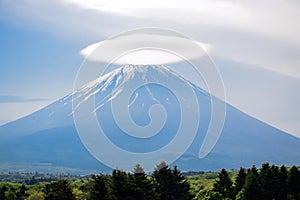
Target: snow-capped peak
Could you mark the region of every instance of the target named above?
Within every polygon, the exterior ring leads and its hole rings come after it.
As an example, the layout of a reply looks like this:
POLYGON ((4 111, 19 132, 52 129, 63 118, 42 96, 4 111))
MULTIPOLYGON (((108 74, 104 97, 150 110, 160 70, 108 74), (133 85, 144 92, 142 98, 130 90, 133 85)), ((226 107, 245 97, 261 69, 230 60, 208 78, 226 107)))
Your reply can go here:
POLYGON ((106 92, 109 88, 113 87, 113 90, 99 102, 97 104, 98 108, 105 104, 106 102, 110 101, 118 96, 123 90, 125 84, 132 80, 136 78, 142 80, 146 84, 150 82, 158 82, 158 76, 167 78, 170 77, 174 77, 188 84, 194 88, 194 85, 174 71, 163 65, 134 65, 130 64, 116 69, 101 76, 85 85, 81 88, 75 92, 73 98, 77 99, 78 97, 81 101, 76 105, 75 110, 83 102, 90 98, 96 94, 106 92))

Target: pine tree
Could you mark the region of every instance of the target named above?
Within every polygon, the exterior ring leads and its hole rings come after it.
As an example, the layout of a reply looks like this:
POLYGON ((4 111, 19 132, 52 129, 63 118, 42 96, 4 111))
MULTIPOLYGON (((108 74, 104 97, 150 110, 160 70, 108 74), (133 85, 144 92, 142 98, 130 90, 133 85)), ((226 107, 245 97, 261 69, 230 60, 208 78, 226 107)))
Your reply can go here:
POLYGON ((132 181, 133 180, 132 175, 128 174, 124 171, 118 169, 114 169, 116 170, 113 170, 111 178, 112 182, 112 193, 116 199, 128 200, 132 200, 135 198, 133 197, 134 191, 134 185, 132 181))
POLYGON ((132 178, 133 176, 134 189, 134 193, 133 195, 135 199, 144 200, 154 200, 158 198, 158 196, 156 193, 153 181, 150 178, 149 179, 145 173, 143 168, 138 164, 137 164, 134 169, 132 178))
POLYGON ((223 169, 219 172, 218 179, 214 185, 214 191, 220 193, 223 199, 224 198, 233 198, 233 192, 232 181, 230 177, 229 176, 228 172, 224 169, 223 169))
POLYGON ((75 198, 72 192, 72 188, 70 186, 69 182, 66 180, 58 180, 60 181, 56 181, 46 184, 44 191, 45 195, 45 200, 75 200, 75 198))
POLYGON ((176 167, 178 166, 173 166, 175 167, 171 170, 175 181, 175 186, 174 184, 175 190, 175 195, 178 200, 188 200, 193 198, 193 197, 190 192, 190 185, 186 179, 182 174, 181 171, 176 167))
POLYGON ((257 170, 257 169, 254 165, 248 172, 246 177, 244 187, 244 191, 243 195, 245 200, 261 200, 261 193, 259 180, 259 176, 257 170))
POLYGON ((157 190, 161 199, 176 200, 187 200, 192 199, 192 196, 189 191, 190 190, 190 186, 182 174, 177 168, 176 166, 172 169, 170 169, 167 164, 166 166, 164 163, 160 163, 156 168, 152 175, 157 184, 157 190))
POLYGON ((103 176, 105 175, 99 174, 101 175, 92 175, 92 187, 89 196, 89 200, 105 200, 110 199, 109 189, 107 177, 103 176))
POLYGON ((235 180, 234 189, 234 196, 235 196, 242 190, 245 183, 246 175, 247 175, 245 169, 241 167, 235 180))
POLYGON ((271 183, 269 184, 272 184, 271 190, 272 194, 272 199, 278 199, 280 195, 280 189, 282 186, 280 184, 280 170, 278 166, 272 165, 271 168, 271 173, 273 178, 271 179, 271 183))
POLYGON ((160 163, 160 164, 156 166, 155 170, 152 175, 157 184, 157 188, 156 191, 158 191, 160 200, 161 199, 168 199, 172 200, 174 199, 173 192, 174 194, 173 185, 173 178, 172 173, 168 166, 163 163, 160 163))
POLYGON ((274 178, 270 167, 269 164, 270 163, 266 163, 262 164, 262 167, 259 174, 260 176, 260 181, 261 195, 262 199, 267 200, 272 200, 273 198, 273 178, 274 178))
POLYGON ((296 199, 300 199, 300 173, 297 167, 296 166, 292 166, 289 171, 287 181, 289 194, 293 196, 296 199))
POLYGON ((287 182, 288 172, 285 166, 283 164, 280 168, 279 180, 280 190, 279 188, 279 193, 277 199, 280 200, 285 200, 287 197, 287 182))

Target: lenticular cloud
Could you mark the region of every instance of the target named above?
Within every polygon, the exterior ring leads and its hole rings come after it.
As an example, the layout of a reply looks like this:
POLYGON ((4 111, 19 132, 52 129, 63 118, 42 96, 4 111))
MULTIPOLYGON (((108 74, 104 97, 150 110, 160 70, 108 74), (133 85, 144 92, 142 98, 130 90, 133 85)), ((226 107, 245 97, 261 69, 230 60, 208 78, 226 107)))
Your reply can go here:
POLYGON ((211 45, 195 41, 195 44, 201 46, 204 51, 200 53, 194 51, 186 45, 189 39, 181 37, 165 35, 160 35, 153 33, 136 33, 135 36, 135 40, 129 39, 127 35, 125 35, 96 43, 90 45, 80 51, 81 55, 83 55, 87 60, 95 62, 108 63, 113 63, 122 65, 127 64, 133 64, 137 65, 141 64, 154 65, 160 65, 164 64, 175 63, 185 60, 190 60, 198 58, 205 55, 205 53, 209 52, 213 49, 211 45), (156 48, 150 43, 147 44, 147 41, 155 41, 155 46, 161 43, 166 44, 171 47, 177 47, 185 50, 188 56, 186 57, 182 57, 173 52, 163 49, 156 48), (120 50, 129 48, 142 43, 145 43, 145 47, 141 49, 142 48, 134 48, 130 51, 126 51, 121 55, 114 60, 110 60, 108 57, 106 58, 102 55, 109 54, 110 49, 118 49, 120 50), (107 52, 103 52, 97 48, 101 45, 106 45, 106 43, 109 43, 109 48, 106 48, 107 52))

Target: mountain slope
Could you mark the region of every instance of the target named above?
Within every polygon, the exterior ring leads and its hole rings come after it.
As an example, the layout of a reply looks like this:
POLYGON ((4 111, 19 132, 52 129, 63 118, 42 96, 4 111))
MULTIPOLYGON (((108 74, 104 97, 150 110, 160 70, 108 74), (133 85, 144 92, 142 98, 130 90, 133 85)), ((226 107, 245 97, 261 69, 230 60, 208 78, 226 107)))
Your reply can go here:
POLYGON ((10 163, 16 165, 42 165, 61 166, 86 169, 97 169, 101 171, 109 171, 108 167, 97 161, 83 146, 75 128, 72 116, 72 97, 87 100, 95 95, 95 110, 98 121, 107 136, 115 145, 132 152, 143 152, 154 151, 166 145, 175 135, 180 123, 181 110, 174 94, 167 88, 154 84, 157 79, 164 78, 168 80, 177 79, 189 85, 193 90, 197 98, 201 116, 196 137, 184 155, 175 162, 182 170, 217 170, 222 167, 229 168, 237 168, 241 166, 249 166, 253 164, 260 164, 267 161, 276 164, 300 164, 300 139, 283 132, 245 114, 232 106, 227 105, 226 119, 222 133, 215 147, 208 156, 203 159, 198 159, 198 153, 208 127, 211 116, 211 98, 209 94, 186 80, 174 72, 163 66, 135 66, 129 65, 115 70, 89 83, 79 90, 28 116, 0 127, 0 145, 2 150, 0 154, 0 163, 10 163), (117 126, 111 107, 111 102, 123 92, 126 85, 139 81, 152 83, 144 87, 139 87, 132 95, 129 100, 128 105, 132 120, 138 125, 143 127, 150 123, 149 109, 155 104, 162 104, 168 116, 160 133, 145 140, 127 135, 117 126))

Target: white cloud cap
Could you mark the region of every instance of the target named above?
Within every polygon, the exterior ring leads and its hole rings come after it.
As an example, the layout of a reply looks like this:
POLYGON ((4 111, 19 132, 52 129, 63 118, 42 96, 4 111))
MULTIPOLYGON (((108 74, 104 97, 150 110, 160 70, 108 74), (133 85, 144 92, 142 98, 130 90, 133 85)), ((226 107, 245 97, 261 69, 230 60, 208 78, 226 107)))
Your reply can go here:
POLYGON ((84 56, 87 60, 96 62, 111 63, 111 60, 107 59, 103 55, 108 52, 102 52, 97 48, 101 45, 106 45, 106 41, 109 43, 107 48, 109 52, 111 48, 112 49, 127 49, 131 47, 135 47, 137 45, 146 42, 144 41, 156 41, 156 47, 152 47, 150 42, 149 46, 145 46, 145 48, 132 49, 132 51, 125 52, 113 61, 116 64, 149 64, 156 65, 174 63, 182 61, 185 59, 188 60, 194 59, 202 56, 206 53, 211 51, 212 47, 211 45, 195 41, 195 43, 201 46, 204 52, 195 52, 186 45, 189 39, 180 37, 164 35, 155 34, 151 33, 140 33, 135 35, 135 42, 127 38, 133 36, 127 36, 127 35, 107 40, 92 44, 81 50, 80 54, 84 56), (161 43, 171 47, 175 45, 176 46, 186 50, 188 57, 182 58, 181 59, 181 55, 177 55, 174 53, 167 49, 158 49, 157 46, 161 43))

